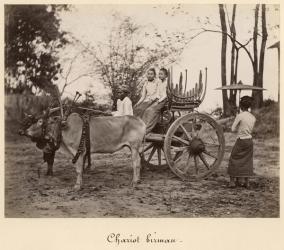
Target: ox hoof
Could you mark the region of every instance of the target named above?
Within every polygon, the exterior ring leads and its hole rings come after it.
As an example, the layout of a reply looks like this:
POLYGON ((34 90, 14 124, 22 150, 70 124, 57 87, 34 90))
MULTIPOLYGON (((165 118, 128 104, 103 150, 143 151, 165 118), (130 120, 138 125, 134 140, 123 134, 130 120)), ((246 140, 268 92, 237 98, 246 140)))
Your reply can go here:
POLYGON ((53 176, 53 171, 47 171, 46 174, 46 176, 53 176))
POLYGON ((133 189, 137 189, 139 183, 141 183, 140 180, 135 182, 133 181, 131 182, 131 186, 133 189))
POLYGON ((81 189, 81 186, 77 184, 76 184, 73 189, 73 190, 77 192, 78 191, 81 189))
POLYGON ((91 167, 90 166, 86 166, 88 167, 84 168, 83 172, 86 173, 88 173, 91 169, 91 167))

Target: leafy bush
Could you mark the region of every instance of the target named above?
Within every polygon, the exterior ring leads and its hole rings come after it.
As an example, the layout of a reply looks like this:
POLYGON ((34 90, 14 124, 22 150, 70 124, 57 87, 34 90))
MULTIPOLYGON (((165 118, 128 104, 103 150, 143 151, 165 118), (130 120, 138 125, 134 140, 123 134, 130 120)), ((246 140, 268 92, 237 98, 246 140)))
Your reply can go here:
POLYGON ((271 100, 268 100, 264 101, 264 105, 265 106, 258 110, 256 110, 252 113, 256 116, 256 122, 253 134, 254 137, 259 138, 268 138, 279 137, 280 131, 279 122, 279 104, 271 100))

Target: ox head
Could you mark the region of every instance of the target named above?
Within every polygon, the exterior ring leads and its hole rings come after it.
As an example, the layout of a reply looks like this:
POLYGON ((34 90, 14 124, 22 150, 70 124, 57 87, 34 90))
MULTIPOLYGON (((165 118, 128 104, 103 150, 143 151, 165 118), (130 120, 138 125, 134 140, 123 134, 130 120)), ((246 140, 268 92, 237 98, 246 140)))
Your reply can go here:
POLYGON ((39 119, 24 131, 24 135, 25 135, 33 139, 39 139, 43 136, 44 132, 45 122, 43 118, 39 118, 39 119))
POLYGON ((21 127, 18 131, 19 135, 23 136, 26 135, 26 131, 32 124, 36 123, 38 119, 37 119, 35 115, 31 115, 31 114, 24 113, 24 118, 21 123, 21 127))
POLYGON ((50 112, 49 112, 44 112, 44 114, 36 118, 32 116, 27 116, 23 122, 22 129, 19 131, 20 135, 24 135, 30 138, 34 142, 36 142, 36 146, 41 149, 45 152, 49 152, 57 150, 59 148, 61 141, 61 116, 49 116, 50 112))
POLYGON ((38 116, 25 114, 25 117, 22 122, 21 127, 18 132, 19 132, 20 135, 23 135, 29 137, 33 139, 39 139, 44 133, 45 128, 48 117, 49 112, 48 111, 44 111, 44 113, 38 116))

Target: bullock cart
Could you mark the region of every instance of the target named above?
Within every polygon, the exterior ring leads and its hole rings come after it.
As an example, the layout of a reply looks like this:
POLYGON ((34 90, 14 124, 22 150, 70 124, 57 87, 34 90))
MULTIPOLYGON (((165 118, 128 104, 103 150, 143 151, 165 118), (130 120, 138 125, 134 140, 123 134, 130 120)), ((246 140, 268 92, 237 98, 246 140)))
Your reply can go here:
POLYGON ((200 113, 196 110, 205 98, 207 86, 207 68, 200 72, 198 82, 194 84, 192 90, 186 90, 187 82, 187 69, 185 73, 185 84, 183 84, 183 76, 181 72, 178 84, 173 84, 173 74, 172 69, 169 70, 168 85, 168 103, 162 111, 160 121, 150 134, 146 136, 143 152, 142 164, 150 168, 160 167, 168 165, 174 174, 183 180, 196 180, 205 178, 212 174, 221 163, 224 154, 225 142, 222 127, 210 116, 206 114, 200 113))
MULTIPOLYGON (((178 84, 174 84, 172 79, 173 74, 172 70, 169 70, 168 85, 167 89, 168 99, 167 103, 161 112, 160 121, 156 126, 151 133, 147 134, 144 142, 142 156, 142 165, 151 168, 169 166, 174 174, 183 180, 196 180, 206 178, 216 170, 221 163, 224 154, 225 142, 222 127, 210 116, 204 113, 200 113, 196 110, 200 105, 205 97, 207 86, 207 67, 204 72, 200 71, 198 82, 194 84, 192 90, 187 90, 187 69, 185 73, 185 84, 183 84, 183 76, 181 72, 178 84)), ((59 110, 61 119, 63 122, 73 109, 77 109, 72 105, 80 98, 80 93, 76 93, 73 102, 64 109, 59 96, 58 88, 55 87, 60 106, 49 110, 48 115, 59 110)), ((81 112, 96 116, 107 115, 111 114, 87 108, 77 107, 81 112)), ((38 119, 28 116, 28 127, 38 119)), ((90 166, 90 160, 89 147, 87 143, 87 154, 90 166)), ((82 132, 81 142, 87 141, 82 132)), ((76 156, 80 154, 81 146, 79 146, 76 156)))

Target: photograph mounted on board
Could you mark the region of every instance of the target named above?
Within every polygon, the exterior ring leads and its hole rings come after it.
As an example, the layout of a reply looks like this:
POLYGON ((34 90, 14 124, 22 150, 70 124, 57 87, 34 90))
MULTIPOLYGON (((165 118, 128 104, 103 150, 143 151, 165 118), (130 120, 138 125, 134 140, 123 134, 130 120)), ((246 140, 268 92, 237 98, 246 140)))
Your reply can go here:
POLYGON ((98 218, 102 217, 185 218, 223 217, 236 218, 278 218, 280 209, 279 185, 280 179, 279 167, 280 41, 280 6, 269 4, 242 5, 238 4, 198 4, 56 5, 4 5, 5 11, 5 182, 5 218, 98 218))

